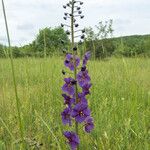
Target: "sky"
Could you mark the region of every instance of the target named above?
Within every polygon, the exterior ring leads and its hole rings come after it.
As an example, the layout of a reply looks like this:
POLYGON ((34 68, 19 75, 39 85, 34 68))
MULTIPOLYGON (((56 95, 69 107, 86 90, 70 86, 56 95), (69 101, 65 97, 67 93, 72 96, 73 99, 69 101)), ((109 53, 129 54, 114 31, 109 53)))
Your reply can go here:
MULTIPOLYGON (((7 17, 8 21, 10 36, 12 45, 23 46, 21 45, 27 44, 33 41, 36 37, 38 33, 39 29, 46 27, 54 27, 58 26, 62 23, 64 23, 63 16, 65 10, 63 9, 62 5, 67 3, 69 0, 4 0, 5 4, 7 17)), ((119 36, 143 34, 150 34, 150 0, 81 0, 84 1, 83 12, 86 18, 78 23, 83 27, 87 27, 92 26, 95 30, 95 26, 101 21, 105 21, 113 18, 114 37, 119 36)), ((6 33, 4 20, 1 2, 0 3, 0 43, 5 44, 7 43, 6 33)))

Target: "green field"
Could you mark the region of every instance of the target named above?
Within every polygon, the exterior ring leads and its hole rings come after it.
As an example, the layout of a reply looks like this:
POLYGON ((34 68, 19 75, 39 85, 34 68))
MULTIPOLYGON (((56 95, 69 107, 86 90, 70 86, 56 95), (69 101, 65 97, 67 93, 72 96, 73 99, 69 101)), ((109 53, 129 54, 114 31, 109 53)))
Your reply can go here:
MULTIPOLYGON (((93 87, 92 85, 91 95, 88 97, 90 106, 95 122, 95 128, 90 135, 86 134, 82 131, 82 124, 80 127, 80 134, 81 140, 80 149, 83 150, 150 150, 150 70, 150 59, 138 58, 124 58, 120 59, 112 58, 110 60, 104 61, 91 61, 88 66, 92 81, 93 87)), ((29 150, 35 149, 46 150, 65 150, 69 149, 62 134, 64 130, 71 129, 62 125, 60 114, 64 107, 63 104, 63 99, 61 96, 61 87, 63 84, 63 76, 61 73, 62 68, 64 68, 62 59, 54 57, 53 58, 41 59, 36 58, 28 59, 15 59, 14 62, 18 93, 20 101, 21 116, 23 124, 23 130, 27 148, 29 150)), ((18 118, 11 69, 10 61, 6 59, 1 59, 0 62, 0 150, 16 150, 20 149, 21 145, 18 118)))

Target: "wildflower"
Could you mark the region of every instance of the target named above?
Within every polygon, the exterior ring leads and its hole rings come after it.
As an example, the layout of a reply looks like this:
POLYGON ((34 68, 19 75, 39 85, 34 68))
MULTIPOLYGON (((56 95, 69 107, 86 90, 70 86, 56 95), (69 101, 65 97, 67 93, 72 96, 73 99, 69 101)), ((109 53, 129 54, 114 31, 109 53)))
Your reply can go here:
POLYGON ((87 83, 85 84, 84 84, 82 88, 82 92, 86 95, 90 94, 90 89, 92 85, 91 83, 87 83))
POLYGON ((85 53, 83 61, 83 66, 86 66, 88 60, 90 59, 91 55, 90 51, 89 51, 85 53))
POLYGON ((62 94, 62 95, 64 98, 64 104, 67 105, 69 105, 67 106, 71 108, 72 104, 76 103, 75 102, 75 99, 70 97, 70 96, 65 95, 67 94, 62 94))
POLYGON ((74 95, 75 91, 74 84, 71 83, 75 80, 73 78, 69 77, 70 78, 66 78, 64 79, 65 83, 62 88, 63 92, 64 92, 70 95, 74 95))
MULTIPOLYGON (((66 67, 68 67, 72 72, 74 69, 74 62, 73 55, 72 54, 68 54, 67 53, 66 58, 64 63, 66 67)), ((76 67, 78 67, 80 63, 80 61, 79 57, 76 56, 75 58, 76 62, 76 67)))
POLYGON ((85 94, 83 93, 78 93, 78 103, 86 103, 87 105, 87 99, 85 98, 85 94))
POLYGON ((73 132, 66 131, 65 133, 64 131, 64 136, 67 138, 68 142, 66 142, 70 145, 71 149, 71 150, 75 150, 79 144, 80 142, 79 138, 77 134, 73 132))
POLYGON ((86 128, 84 130, 88 133, 92 132, 91 131, 94 127, 93 118, 89 116, 85 119, 84 123, 85 121, 84 127, 86 128))
POLYGON ((61 114, 62 117, 62 121, 64 125, 69 124, 71 127, 71 109, 69 107, 65 109, 64 110, 61 114))
POLYGON ((80 86, 83 87, 84 85, 85 84, 90 82, 90 79, 91 81, 89 74, 88 76, 88 71, 86 70, 84 71, 80 71, 77 75, 77 80, 80 86))
POLYGON ((88 109, 88 105, 85 103, 80 103, 76 104, 76 105, 73 109, 71 115, 74 119, 75 117, 76 122, 81 123, 85 120, 87 116, 90 116, 90 110, 88 109))
MULTIPOLYGON (((66 34, 71 36, 71 44, 72 54, 67 53, 65 49, 65 51, 63 51, 66 55, 64 63, 64 65, 72 71, 73 71, 74 78, 70 77, 64 79, 65 83, 62 87, 63 94, 62 95, 64 99, 64 104, 67 106, 61 114, 63 124, 67 124, 72 125, 72 120, 75 121, 75 125, 72 126, 75 127, 75 132, 69 131, 67 131, 63 133, 66 138, 67 138, 67 142, 70 146, 71 150, 75 150, 77 149, 80 142, 79 139, 78 135, 77 135, 79 130, 78 125, 79 123, 83 123, 85 132, 89 133, 90 132, 91 132, 94 127, 93 118, 90 116, 91 112, 89 108, 88 107, 88 102, 86 98, 87 95, 90 94, 90 89, 92 84, 90 83, 91 79, 88 73, 87 67, 87 63, 91 56, 90 52, 86 52, 84 56, 81 68, 81 70, 78 70, 78 66, 80 65, 80 59, 77 55, 77 50, 78 50, 77 46, 80 44, 82 44, 82 40, 84 40, 85 36, 85 29, 79 30, 76 29, 80 26, 77 22, 77 18, 83 19, 84 17, 82 14, 81 6, 84 2, 73 0, 71 1, 62 7, 66 8, 69 7, 71 8, 71 12, 65 12, 64 14, 64 18, 66 21, 71 20, 71 26, 67 24, 61 24, 61 27, 65 27, 67 26, 66 34), (76 46, 75 39, 75 38, 80 37, 80 42, 76 46), (81 32, 81 35, 78 35, 79 32, 81 32), (80 89, 77 87, 81 87, 80 89)), ((62 70, 62 74, 64 75, 68 74, 68 70, 67 73, 63 70, 62 70)), ((64 41, 61 41, 62 45, 65 45, 64 41)))

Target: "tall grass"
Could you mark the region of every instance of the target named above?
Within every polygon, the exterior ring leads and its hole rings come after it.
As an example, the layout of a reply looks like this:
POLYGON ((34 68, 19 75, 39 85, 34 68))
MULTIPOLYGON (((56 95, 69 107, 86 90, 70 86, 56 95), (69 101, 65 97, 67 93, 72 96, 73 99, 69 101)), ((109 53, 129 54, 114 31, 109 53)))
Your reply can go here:
MULTIPOLYGON (((92 79, 93 86, 92 87, 91 96, 89 96, 90 107, 92 110, 95 123, 95 129, 90 136, 84 135, 81 127, 80 132, 82 138, 81 149, 91 150, 95 149, 100 150, 105 150, 109 149, 116 150, 120 149, 135 150, 149 150, 149 135, 150 131, 149 127, 150 117, 150 110, 149 112, 150 104, 150 59, 137 59, 139 58, 131 59, 116 59, 114 58, 107 61, 91 61, 88 66, 92 79)), ((63 59, 52 57, 53 58, 41 59, 27 58, 14 60, 14 65, 16 73, 16 78, 18 85, 18 96, 20 99, 23 122, 23 130, 27 144, 29 150, 34 148, 44 150, 54 150, 59 149, 66 150, 68 148, 63 139, 62 131, 66 129, 66 127, 62 126, 60 114, 63 108, 61 93, 61 87, 63 80, 63 76, 60 75, 63 67, 63 59)), ((0 148, 3 149, 16 150, 20 148, 20 138, 18 124, 16 103, 14 102, 15 96, 13 89, 13 80, 11 76, 11 66, 8 59, 1 59, 0 62, 0 135, 0 148)))
POLYGON ((10 39, 9 30, 8 26, 6 13, 5 10, 4 0, 2 0, 2 5, 4 17, 6 30, 8 43, 9 51, 9 55, 11 67, 12 75, 13 82, 15 95, 16 103, 17 110, 18 116, 18 120, 20 129, 20 133, 23 144, 24 142, 23 148, 25 148, 24 137, 23 133, 23 129, 21 117, 20 102, 18 95, 17 86, 15 74, 14 64, 12 52, 11 43, 10 39))

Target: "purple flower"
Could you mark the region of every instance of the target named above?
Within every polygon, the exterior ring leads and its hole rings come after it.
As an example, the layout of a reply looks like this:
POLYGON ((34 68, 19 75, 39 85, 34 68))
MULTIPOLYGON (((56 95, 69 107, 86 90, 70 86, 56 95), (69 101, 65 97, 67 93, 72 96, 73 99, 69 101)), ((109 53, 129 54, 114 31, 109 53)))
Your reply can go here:
POLYGON ((90 116, 90 109, 89 111, 87 103, 80 103, 76 104, 76 105, 73 109, 71 115, 74 119, 75 117, 75 119, 78 123, 82 123, 86 118, 88 116, 90 116))
POLYGON ((92 132, 91 131, 94 127, 93 118, 89 116, 85 119, 84 123, 85 121, 84 127, 85 125, 85 131, 88 133, 92 132))
POLYGON ((83 66, 86 66, 88 60, 90 59, 91 55, 90 51, 89 51, 85 53, 83 60, 83 66))
POLYGON ((65 83, 62 88, 63 92, 64 92, 70 95, 74 95, 75 91, 74 85, 73 82, 76 81, 72 78, 66 78, 64 79, 65 83))
POLYGON ((88 76, 88 71, 86 70, 84 71, 80 71, 77 75, 77 80, 80 86, 83 87, 84 85, 85 84, 89 82, 90 82, 90 79, 91 81, 89 74, 88 76))
POLYGON ((91 83, 87 83, 83 85, 85 86, 82 87, 82 92, 86 95, 90 94, 90 89, 92 85, 91 83))
POLYGON ((64 133, 65 138, 66 137, 68 141, 66 142, 69 144, 71 148, 71 150, 75 150, 79 144, 80 142, 79 138, 76 133, 67 131, 65 132, 64 133))
POLYGON ((62 94, 62 95, 64 98, 64 104, 67 105, 71 108, 72 104, 76 103, 75 102, 75 99, 70 97, 70 96, 65 95, 67 94, 62 94))
POLYGON ((78 93, 78 103, 86 103, 87 105, 87 99, 86 101, 85 94, 83 93, 78 93))
POLYGON ((69 124, 71 127, 71 109, 69 107, 65 109, 64 110, 61 114, 62 117, 62 121, 64 125, 69 124))
MULTIPOLYGON (((71 71, 75 70, 74 69, 74 59, 72 54, 68 54, 67 53, 66 58, 64 63, 66 67, 70 68, 71 71)), ((80 61, 79 57, 75 56, 76 63, 76 67, 78 67, 80 63, 80 61)))

